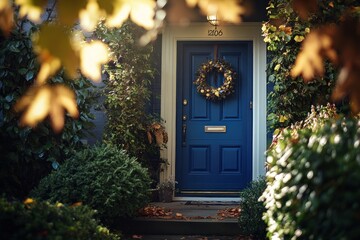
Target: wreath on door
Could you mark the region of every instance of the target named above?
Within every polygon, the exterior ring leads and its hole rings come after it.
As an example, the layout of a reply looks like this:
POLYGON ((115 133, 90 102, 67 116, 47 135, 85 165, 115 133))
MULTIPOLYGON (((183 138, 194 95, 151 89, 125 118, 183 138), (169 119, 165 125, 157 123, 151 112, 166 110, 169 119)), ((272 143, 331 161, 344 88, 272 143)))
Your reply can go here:
POLYGON ((209 100, 221 100, 232 94, 234 91, 234 82, 236 78, 236 72, 232 69, 230 64, 223 60, 210 60, 205 63, 201 64, 200 68, 198 69, 194 83, 197 87, 197 92, 204 96, 209 100), (207 77, 211 72, 219 73, 223 73, 224 80, 222 85, 218 87, 210 86, 207 81, 207 77))

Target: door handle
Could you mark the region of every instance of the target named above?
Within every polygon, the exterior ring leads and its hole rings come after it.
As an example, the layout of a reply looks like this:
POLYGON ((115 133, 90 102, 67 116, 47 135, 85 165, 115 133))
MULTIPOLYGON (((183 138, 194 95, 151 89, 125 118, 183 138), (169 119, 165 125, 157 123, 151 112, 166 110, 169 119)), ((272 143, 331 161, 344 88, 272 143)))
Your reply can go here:
POLYGON ((186 144, 186 136, 187 126, 188 125, 184 124, 182 126, 182 145, 185 146, 186 144))

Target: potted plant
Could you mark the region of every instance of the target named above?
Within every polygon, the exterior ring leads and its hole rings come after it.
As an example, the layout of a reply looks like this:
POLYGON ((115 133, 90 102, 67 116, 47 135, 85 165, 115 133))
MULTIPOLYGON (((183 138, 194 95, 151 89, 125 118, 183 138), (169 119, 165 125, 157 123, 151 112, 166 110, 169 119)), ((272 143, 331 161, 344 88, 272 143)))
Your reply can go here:
POLYGON ((169 178, 164 181, 159 183, 157 189, 158 187, 159 193, 159 201, 162 202, 171 202, 173 197, 175 188, 175 184, 177 183, 173 178, 169 178))

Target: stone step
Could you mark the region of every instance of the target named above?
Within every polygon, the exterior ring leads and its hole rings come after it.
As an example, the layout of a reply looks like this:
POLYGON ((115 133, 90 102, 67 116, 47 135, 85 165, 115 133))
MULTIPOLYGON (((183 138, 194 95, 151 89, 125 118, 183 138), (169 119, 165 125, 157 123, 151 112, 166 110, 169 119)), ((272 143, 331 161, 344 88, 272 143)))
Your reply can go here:
POLYGON ((123 234, 155 235, 227 235, 236 235, 240 234, 238 225, 237 221, 223 220, 209 220, 205 219, 193 220, 180 220, 158 219, 150 219, 136 218, 131 220, 118 222, 117 226, 114 226, 118 229, 122 229, 123 234))
POLYGON ((153 203, 150 205, 160 207, 171 211, 173 215, 156 218, 157 217, 139 217, 129 220, 118 221, 114 227, 118 229, 121 229, 124 234, 157 235, 174 235, 178 234, 185 235, 238 235, 239 233, 238 219, 220 215, 218 214, 227 209, 235 208, 239 206, 237 202, 173 202, 169 203, 153 203))

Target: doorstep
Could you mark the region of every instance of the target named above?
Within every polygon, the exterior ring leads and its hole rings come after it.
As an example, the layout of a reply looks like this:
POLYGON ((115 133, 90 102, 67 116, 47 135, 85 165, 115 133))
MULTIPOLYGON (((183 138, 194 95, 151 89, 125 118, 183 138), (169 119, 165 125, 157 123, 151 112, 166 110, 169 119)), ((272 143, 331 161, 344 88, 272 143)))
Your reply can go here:
POLYGON ((117 222, 115 228, 121 229, 124 234, 137 234, 166 235, 177 235, 181 234, 188 235, 235 235, 239 234, 238 217, 231 217, 230 209, 234 209, 239 207, 239 202, 206 202, 188 201, 186 202, 174 202, 166 203, 158 202, 152 203, 149 205, 171 210, 171 214, 157 217, 155 216, 145 216, 139 217, 129 220, 117 222))

